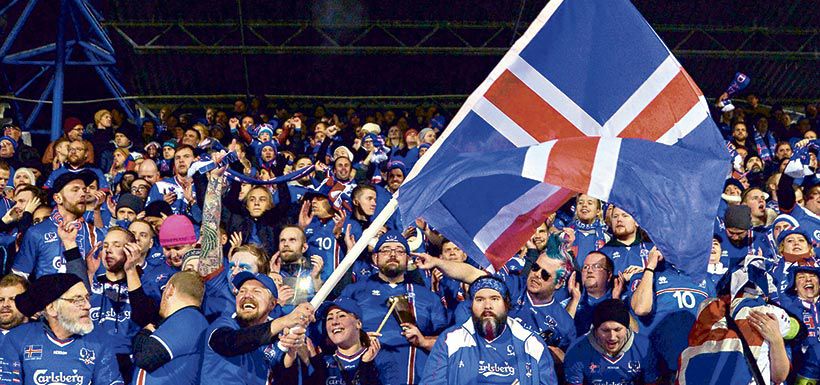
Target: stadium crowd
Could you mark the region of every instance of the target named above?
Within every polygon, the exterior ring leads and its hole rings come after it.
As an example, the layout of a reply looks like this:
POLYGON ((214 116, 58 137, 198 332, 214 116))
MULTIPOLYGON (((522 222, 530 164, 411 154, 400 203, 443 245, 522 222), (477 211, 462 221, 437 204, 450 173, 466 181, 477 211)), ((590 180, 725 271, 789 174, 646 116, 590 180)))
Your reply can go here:
POLYGON ((714 114, 732 155, 734 171, 724 189, 716 219, 707 279, 698 282, 668 262, 628 212, 585 195, 579 195, 544 222, 502 270, 480 265, 422 219, 403 229, 397 212, 333 290, 328 301, 315 309, 308 303, 447 125, 443 112, 431 107, 411 111, 350 109, 335 115, 321 106, 303 113, 256 98, 236 101, 230 112, 207 107, 198 114, 182 114, 163 107, 156 120, 129 123, 118 110, 101 110, 89 117, 64 119, 64 135, 41 150, 22 143, 18 125, 5 125, 0 144, 0 250, 3 274, 0 285, 0 384, 541 384, 649 384, 694 383, 692 371, 732 374, 746 369, 765 384, 815 384, 820 378, 820 267, 816 258, 820 240, 820 179, 816 176, 819 120, 816 105, 805 105, 806 116, 795 122, 781 107, 764 108, 756 95, 748 95, 749 107, 714 114), (723 362, 705 354, 728 344, 723 362))

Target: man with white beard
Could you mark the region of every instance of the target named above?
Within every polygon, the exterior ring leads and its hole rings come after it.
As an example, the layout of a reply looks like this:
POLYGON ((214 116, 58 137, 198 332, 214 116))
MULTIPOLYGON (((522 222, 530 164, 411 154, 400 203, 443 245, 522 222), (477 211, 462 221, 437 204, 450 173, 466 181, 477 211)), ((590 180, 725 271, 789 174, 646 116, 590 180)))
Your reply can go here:
POLYGON ((421 383, 428 384, 558 384, 553 367, 553 361, 540 337, 526 329, 516 319, 506 317, 510 307, 510 294, 505 284, 500 279, 490 276, 485 276, 475 280, 471 285, 469 292, 472 302, 470 319, 442 333, 430 353, 421 383))
POLYGON ((28 318, 42 311, 41 321, 22 324, 8 333, 0 350, 0 364, 4 368, 0 384, 40 385, 53 383, 84 384, 89 383, 111 385, 124 384, 118 371, 115 355, 107 347, 106 342, 99 339, 94 335, 89 335, 94 328, 90 315, 90 295, 79 277, 70 274, 58 273, 43 276, 34 281, 28 291, 16 297, 17 308, 28 318))

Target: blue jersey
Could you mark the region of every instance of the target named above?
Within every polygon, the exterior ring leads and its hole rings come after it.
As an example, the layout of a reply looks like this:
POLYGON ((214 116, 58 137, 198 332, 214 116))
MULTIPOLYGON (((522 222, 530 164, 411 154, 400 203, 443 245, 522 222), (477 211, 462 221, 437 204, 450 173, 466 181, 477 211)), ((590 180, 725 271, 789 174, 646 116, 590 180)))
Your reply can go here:
POLYGON ((547 345, 558 347, 564 352, 576 338, 576 330, 573 319, 562 305, 554 298, 549 303, 538 305, 534 304, 529 294, 525 292, 518 300, 514 309, 509 312, 509 316, 517 320, 534 333, 541 336, 547 345))
POLYGON ((802 230, 807 234, 808 234, 815 251, 816 256, 820 251, 820 217, 819 217, 810 211, 796 204, 795 207, 789 214, 797 220, 802 230))
POLYGON ((139 332, 140 328, 131 318, 131 306, 129 300, 128 286, 125 279, 112 282, 104 275, 95 276, 90 286, 91 302, 90 316, 94 324, 94 333, 101 334, 110 349, 117 354, 131 354, 131 339, 139 332))
MULTIPOLYGON (((667 369, 673 371, 677 369, 679 353, 688 346, 687 333, 682 333, 681 330, 689 330, 695 321, 699 304, 706 298, 715 296, 714 289, 705 279, 698 283, 694 282, 691 278, 667 263, 663 263, 656 268, 654 275, 653 287, 654 297, 652 310, 647 316, 637 317, 640 324, 639 333, 648 338, 662 356, 667 369)), ((644 273, 637 273, 632 279, 630 286, 630 296, 635 292, 642 278, 644 273)))
POLYGON ((746 238, 738 246, 730 241, 724 231, 721 235, 722 239, 721 244, 721 253, 720 262, 730 270, 745 259, 746 255, 750 254, 757 255, 761 250, 768 261, 772 257, 768 251, 769 249, 766 238, 750 230, 746 238))
POLYGON ((205 333, 208 326, 206 319, 197 307, 186 307, 177 311, 161 322, 150 336, 163 344, 172 360, 152 372, 136 367, 132 385, 194 385, 199 384, 201 363, 205 346, 205 333))
POLYGON ((159 253, 159 257, 152 256, 147 258, 140 278, 145 294, 159 303, 161 300, 162 292, 171 276, 180 270, 168 264, 163 254, 159 253))
POLYGON ((106 342, 98 339, 94 334, 83 336, 74 336, 65 340, 57 339, 44 322, 32 322, 18 326, 8 333, 3 344, 0 348, 0 355, 4 372, 0 381, 1 385, 33 385, 56 384, 87 385, 122 385, 123 381, 120 375, 115 354, 109 350, 106 342))
MULTIPOLYGON (((422 285, 411 283, 389 284, 374 274, 368 278, 349 285, 343 291, 341 296, 355 300, 363 310, 363 331, 376 331, 389 308, 387 301, 391 296, 407 295, 411 310, 415 317, 416 324, 424 336, 435 336, 448 326, 448 318, 440 297, 422 285)), ((380 378, 383 384, 412 384, 419 383, 427 356, 425 351, 412 346, 401 334, 402 330, 397 320, 391 315, 384 326, 380 340, 382 348, 375 361, 380 373, 380 378)))
POLYGON ((612 260, 614 266, 614 270, 613 274, 617 275, 625 270, 628 266, 634 266, 645 267, 649 252, 655 245, 651 242, 642 242, 637 239, 630 245, 626 245, 614 238, 598 251, 604 254, 612 260))
POLYGON ((269 376, 270 356, 279 349, 270 345, 261 346, 248 353, 231 356, 223 356, 215 352, 210 346, 210 339, 214 331, 219 328, 225 327, 235 330, 241 329, 234 317, 223 315, 211 324, 206 331, 206 344, 204 350, 200 384, 205 385, 267 385, 269 376))
POLYGON ((564 365, 566 382, 573 385, 611 384, 626 385, 641 385, 655 382, 659 377, 657 370, 656 356, 650 347, 648 339, 642 336, 633 333, 631 341, 628 340, 623 349, 618 356, 612 357, 601 352, 594 347, 591 341, 592 334, 588 334, 577 341, 566 354, 564 365))
POLYGON ((204 278, 205 284, 205 291, 202 303, 202 310, 205 316, 209 320, 214 320, 222 316, 229 315, 235 312, 236 303, 236 299, 228 279, 228 271, 223 267, 204 278))
POLYGON ((321 275, 322 281, 326 280, 339 264, 344 255, 342 253, 342 246, 333 233, 335 222, 330 218, 324 221, 315 216, 304 231, 307 241, 308 249, 305 255, 310 256, 317 255, 323 258, 324 264, 321 275))
POLYGON ((338 351, 331 355, 322 355, 321 362, 325 367, 325 371, 326 378, 320 379, 324 384, 356 384, 356 374, 362 362, 361 359, 367 349, 363 347, 360 351, 350 356, 339 353, 338 351))
MULTIPOLYGON (((176 199, 171 206, 173 213, 187 215, 197 222, 201 222, 201 209, 195 204, 189 205, 185 199, 183 193, 184 189, 177 180, 176 177, 169 177, 159 181, 151 187, 146 203, 147 205, 154 201, 164 200, 164 195, 170 193, 176 194, 176 199)), ((195 188, 192 192, 196 199, 195 188)))
MULTIPOLYGON (((57 234, 56 209, 55 214, 28 229, 23 237, 20 249, 15 259, 12 269, 27 276, 32 273, 37 277, 49 274, 66 273, 66 262, 63 256, 64 248, 57 234)), ((92 249, 93 245, 104 238, 104 232, 86 223, 81 223, 76 240, 81 257, 85 256, 92 249)))
POLYGON ((812 301, 806 301, 796 297, 790 296, 781 297, 781 306, 791 314, 798 318, 806 328, 808 333, 806 337, 806 344, 820 342, 820 314, 817 303, 812 301))
POLYGON ((815 267, 820 267, 820 264, 815 257, 811 257, 806 260, 798 263, 788 262, 785 258, 781 258, 775 265, 771 267, 769 271, 780 294, 785 293, 791 282, 794 282, 793 272, 798 265, 803 265, 815 267))
POLYGON ((815 343, 809 345, 804 358, 796 369, 797 369, 798 378, 801 377, 810 381, 805 384, 808 385, 815 385, 820 383, 820 344, 815 343))
POLYGON ((574 323, 577 335, 581 336, 590 331, 592 324, 592 315, 595 308, 599 303, 612 298, 612 292, 609 290, 599 298, 592 298, 584 289, 582 295, 576 308, 574 323))

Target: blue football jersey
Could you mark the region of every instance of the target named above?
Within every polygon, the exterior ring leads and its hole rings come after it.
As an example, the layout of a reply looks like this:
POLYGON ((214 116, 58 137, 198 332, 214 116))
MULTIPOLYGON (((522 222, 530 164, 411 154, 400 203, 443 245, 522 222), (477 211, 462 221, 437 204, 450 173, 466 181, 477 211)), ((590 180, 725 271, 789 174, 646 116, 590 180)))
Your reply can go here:
POLYGON ((133 385, 195 385, 200 383, 200 365, 202 361, 205 344, 205 334, 208 324, 205 318, 199 309, 195 307, 186 307, 177 311, 161 322, 150 336, 158 341, 166 348, 171 360, 152 372, 136 367, 133 379, 133 385))
MULTIPOLYGON (((29 228, 24 235, 21 244, 20 249, 15 259, 12 269, 27 276, 32 273, 37 277, 49 274, 66 273, 66 261, 63 255, 65 251, 57 234, 57 226, 56 217, 53 213, 52 216, 29 228)), ((94 227, 85 221, 80 226, 76 239, 80 255, 85 256, 92 248, 95 243, 104 239, 105 235, 103 231, 94 227)))
POLYGON ((215 352, 210 346, 208 341, 216 329, 224 327, 236 330, 241 328, 232 316, 224 315, 213 322, 206 330, 205 337, 206 341, 203 356, 200 384, 205 385, 268 385, 270 362, 269 354, 279 349, 269 345, 262 346, 248 353, 232 356, 223 356, 215 352))
POLYGON ((90 301, 91 305, 90 316, 95 325, 94 334, 101 334, 99 338, 104 339, 111 350, 117 354, 131 354, 131 339, 139 332, 140 328, 131 318, 131 306, 129 300, 128 286, 125 280, 113 282, 107 279, 105 275, 95 276, 91 283, 90 292, 91 296, 90 301))
POLYGON ((656 355, 650 348, 649 341, 644 337, 633 333, 632 342, 628 342, 618 356, 614 357, 597 351, 590 340, 590 333, 576 342, 567 352, 564 363, 566 383, 574 385, 599 384, 640 385, 655 382, 659 376, 657 370, 656 355))
POLYGON ((56 384, 87 385, 123 385, 115 355, 108 347, 105 341, 96 338, 93 333, 86 336, 74 336, 65 340, 57 339, 44 322, 31 322, 17 327, 8 333, 4 342, 0 348, 0 359, 2 359, 3 374, 0 383, 4 385, 33 385, 56 384))
POLYGON ((305 255, 310 256, 317 255, 323 258, 324 264, 321 275, 322 281, 326 280, 338 265, 344 256, 342 253, 342 246, 333 233, 335 222, 331 219, 323 221, 315 216, 305 230, 305 234, 307 241, 308 249, 305 255))

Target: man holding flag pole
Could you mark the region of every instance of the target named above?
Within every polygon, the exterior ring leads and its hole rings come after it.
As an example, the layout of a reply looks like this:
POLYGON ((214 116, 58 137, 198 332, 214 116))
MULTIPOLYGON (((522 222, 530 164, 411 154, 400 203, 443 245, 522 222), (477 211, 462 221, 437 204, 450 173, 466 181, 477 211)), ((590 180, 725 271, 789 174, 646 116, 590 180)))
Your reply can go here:
POLYGON ((522 246, 540 223, 575 193, 582 193, 617 205, 635 218, 670 263, 699 282, 706 275, 712 226, 723 182, 729 170, 726 151, 702 93, 660 39, 629 1, 551 0, 487 78, 468 98, 438 141, 414 167, 394 197, 379 214, 313 299, 314 307, 321 303, 397 206, 406 225, 420 216, 484 267, 499 268, 522 246))

